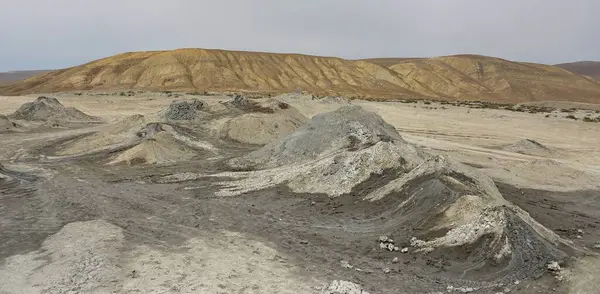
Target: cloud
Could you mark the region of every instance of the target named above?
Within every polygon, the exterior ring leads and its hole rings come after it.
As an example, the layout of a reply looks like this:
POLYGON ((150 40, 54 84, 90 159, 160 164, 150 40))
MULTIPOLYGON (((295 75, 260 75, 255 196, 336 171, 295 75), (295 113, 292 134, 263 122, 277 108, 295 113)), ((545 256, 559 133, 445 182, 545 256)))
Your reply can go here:
POLYGON ((114 0, 92 1, 70 0, 0 0, 0 70, 54 68, 72 66, 125 51, 153 50, 191 47, 303 53, 351 58, 435 56, 462 53, 484 54, 515 60, 551 63, 580 60, 600 60, 600 35, 597 31, 600 21, 594 13, 600 10, 600 2, 593 0, 516 0, 494 1, 472 0, 435 1, 371 0, 222 0, 218 1, 192 0, 114 0))

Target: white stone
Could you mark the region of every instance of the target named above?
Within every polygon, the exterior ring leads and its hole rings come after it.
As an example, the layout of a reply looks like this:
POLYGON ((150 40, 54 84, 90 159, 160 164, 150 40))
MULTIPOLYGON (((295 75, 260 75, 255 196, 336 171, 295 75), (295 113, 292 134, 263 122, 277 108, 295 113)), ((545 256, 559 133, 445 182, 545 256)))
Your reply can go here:
POLYGON ((551 271, 559 271, 561 268, 557 261, 553 261, 551 262, 547 265, 547 269, 551 271))
POLYGON ((392 261, 392 263, 398 263, 399 261, 398 257, 394 257, 392 261))
POLYGON ((409 249, 406 247, 404 248, 402 248, 401 253, 408 253, 409 249))

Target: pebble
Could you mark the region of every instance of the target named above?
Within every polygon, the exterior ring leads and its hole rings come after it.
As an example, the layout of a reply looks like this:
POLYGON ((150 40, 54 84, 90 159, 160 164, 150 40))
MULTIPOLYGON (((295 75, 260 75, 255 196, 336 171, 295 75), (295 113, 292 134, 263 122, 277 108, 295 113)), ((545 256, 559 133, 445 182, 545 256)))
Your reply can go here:
POLYGON ((580 235, 577 235, 576 237, 577 239, 581 239, 584 237, 580 235))
POLYGON ((518 281, 517 279, 514 283, 515 285, 519 285, 520 283, 519 279, 518 281))
POLYGON ((581 235, 585 232, 581 229, 578 229, 577 232, 577 233, 581 235))
POLYGON ((389 274, 391 272, 390 268, 386 268, 382 271, 386 274, 389 274))
POLYGON ((380 249, 387 249, 387 244, 386 244, 382 242, 379 244, 380 249))
POLYGON ((311 205, 315 205, 317 203, 315 201, 311 201, 311 205))
POLYGON ((399 258, 398 257, 394 257, 392 261, 392 263, 398 263, 399 262, 399 258))
POLYGON ((389 251, 393 251, 395 246, 393 244, 389 243, 388 242, 387 248, 389 251))
POLYGON ((408 253, 409 249, 406 247, 405 248, 401 248, 403 249, 399 252, 404 253, 408 253))
POLYGON ((400 250, 400 248, 396 246, 394 246, 393 251, 397 251, 396 252, 400 250))
POLYGON ((340 262, 342 267, 349 269, 352 269, 353 267, 354 266, 350 265, 348 261, 343 260, 340 262))
POLYGON ((388 239, 388 237, 386 236, 380 236, 379 239, 380 242, 386 242, 388 239))
POLYGON ((547 265, 547 269, 551 271, 559 271, 561 269, 559 264, 557 263, 559 262, 553 261, 551 262, 547 265))

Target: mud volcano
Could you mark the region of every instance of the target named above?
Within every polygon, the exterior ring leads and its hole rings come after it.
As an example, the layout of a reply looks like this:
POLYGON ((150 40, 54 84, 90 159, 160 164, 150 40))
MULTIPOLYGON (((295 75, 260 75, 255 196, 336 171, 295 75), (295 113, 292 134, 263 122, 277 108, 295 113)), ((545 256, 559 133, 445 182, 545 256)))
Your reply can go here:
POLYGON ((509 145, 502 147, 502 150, 523 154, 537 156, 549 156, 553 154, 553 152, 551 149, 536 141, 531 139, 524 139, 509 145))
POLYGON ((222 138, 249 144, 263 145, 273 141, 291 133, 307 121, 306 117, 301 114, 298 110, 292 107, 287 103, 271 99, 264 101, 256 101, 245 98, 241 96, 237 96, 223 105, 228 109, 225 111, 234 116, 225 122, 220 131, 222 138))
POLYGON ((200 110, 203 108, 204 104, 201 100, 194 99, 190 101, 173 101, 166 110, 165 109, 163 114, 166 120, 193 120, 198 118, 202 116, 202 112, 200 110))
POLYGON ((10 116, 17 119, 32 121, 97 121, 100 119, 86 114, 73 107, 64 107, 56 98, 41 96, 34 101, 23 104, 20 108, 10 116))
MULTIPOLYGON (((344 210, 355 216, 347 221, 359 224, 352 229, 374 239, 376 234, 383 234, 408 247, 408 251, 424 257, 441 260, 444 273, 435 275, 448 275, 476 281, 495 281, 517 279, 542 275, 551 261, 561 261, 575 250, 569 243, 531 218, 527 213, 504 199, 490 178, 476 170, 445 157, 429 155, 402 139, 395 129, 375 114, 356 106, 345 106, 333 112, 317 115, 306 125, 299 128, 294 132, 245 156, 231 160, 229 164, 236 168, 255 171, 221 173, 214 176, 237 178, 231 181, 222 182, 218 196, 232 196, 277 186, 287 186, 292 192, 323 195, 347 204, 344 210)), ((382 250, 387 250, 387 244, 381 243, 382 250)))
POLYGON ((188 160, 195 156, 195 150, 183 144, 179 141, 170 133, 166 131, 167 126, 160 123, 149 123, 136 134, 141 140, 138 144, 122 152, 113 159, 109 164, 114 164, 125 163, 129 165, 150 164, 158 164, 171 163, 179 161, 188 160))

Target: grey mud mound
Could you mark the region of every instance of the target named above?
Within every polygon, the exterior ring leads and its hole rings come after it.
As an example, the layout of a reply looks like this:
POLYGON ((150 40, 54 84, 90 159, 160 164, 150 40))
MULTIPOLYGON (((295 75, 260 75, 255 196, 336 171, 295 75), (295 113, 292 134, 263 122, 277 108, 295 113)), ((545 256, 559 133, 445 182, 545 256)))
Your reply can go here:
POLYGON ((132 147, 119 153, 109 164, 114 164, 125 163, 129 165, 150 164, 162 164, 188 160, 196 156, 196 150, 184 144, 175 138, 172 133, 166 131, 167 126, 160 123, 149 123, 135 134, 142 140, 132 147))
POLYGON ((380 143, 389 143, 400 147, 406 146, 405 142, 392 126, 388 124, 380 117, 374 113, 365 111, 360 106, 345 106, 334 112, 317 115, 307 124, 301 127, 293 133, 277 141, 273 142, 254 152, 230 162, 234 167, 243 168, 271 168, 293 163, 304 162, 333 154, 342 150, 357 151, 380 143))
POLYGON ((18 126, 17 124, 9 120, 6 116, 2 115, 0 115, 0 133, 4 132, 8 132, 16 130, 18 126))
POLYGON ((524 139, 515 143, 502 147, 502 150, 507 151, 523 154, 537 156, 547 156, 552 155, 553 151, 551 149, 536 141, 531 139, 524 139))
POLYGON ((306 117, 293 107, 286 103, 272 99, 264 101, 256 101, 245 98, 241 96, 236 96, 230 101, 224 104, 234 116, 225 122, 221 130, 221 137, 239 142, 248 144, 263 145, 278 139, 293 132, 300 126, 306 123, 306 117))
POLYGON ((351 228, 357 232, 384 231, 398 243, 408 245, 411 252, 439 260, 442 270, 466 278, 481 281, 491 281, 538 276, 546 272, 547 262, 562 260, 575 249, 569 243, 531 218, 527 213, 504 199, 491 179, 477 170, 441 156, 431 156, 405 141, 394 129, 375 114, 354 106, 346 106, 336 111, 315 116, 312 121, 295 132, 252 153, 229 161, 232 166, 242 169, 260 169, 255 171, 216 174, 237 179, 221 183, 222 187, 217 195, 232 196, 286 184, 295 193, 325 194, 331 198, 340 198, 342 202, 351 203, 349 212, 375 216, 362 221, 360 228, 351 228))
POLYGON ((73 107, 66 107, 59 102, 56 98, 41 96, 34 101, 23 104, 19 109, 14 112, 11 116, 17 119, 32 121, 97 121, 100 119, 86 114, 73 107))
POLYGON ((168 108, 164 111, 164 115, 165 119, 170 120, 193 120, 198 118, 202 115, 201 111, 204 105, 202 101, 194 99, 190 101, 173 101, 168 108))

